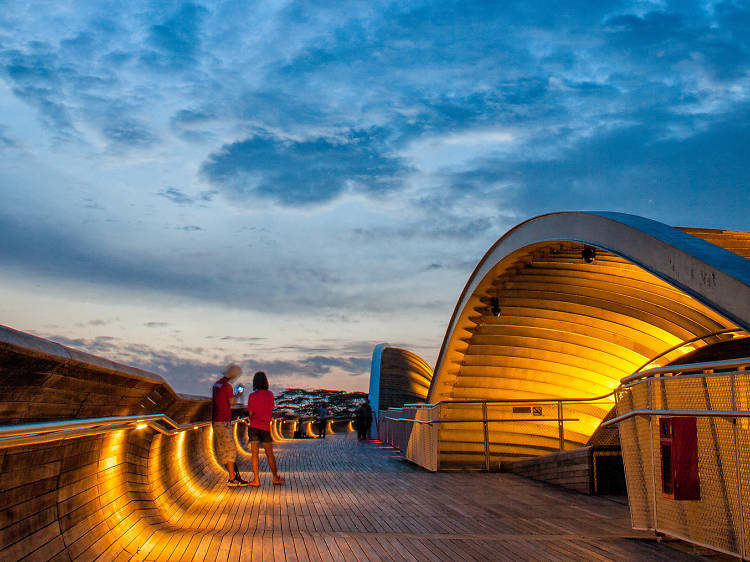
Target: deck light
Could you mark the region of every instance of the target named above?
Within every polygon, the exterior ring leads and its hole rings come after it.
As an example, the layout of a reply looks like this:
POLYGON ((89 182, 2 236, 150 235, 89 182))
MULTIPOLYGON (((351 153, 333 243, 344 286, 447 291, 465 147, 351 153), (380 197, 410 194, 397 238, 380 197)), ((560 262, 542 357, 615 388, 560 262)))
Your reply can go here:
POLYGON ((136 425, 136 429, 143 429, 149 426, 145 423, 140 423, 136 425))

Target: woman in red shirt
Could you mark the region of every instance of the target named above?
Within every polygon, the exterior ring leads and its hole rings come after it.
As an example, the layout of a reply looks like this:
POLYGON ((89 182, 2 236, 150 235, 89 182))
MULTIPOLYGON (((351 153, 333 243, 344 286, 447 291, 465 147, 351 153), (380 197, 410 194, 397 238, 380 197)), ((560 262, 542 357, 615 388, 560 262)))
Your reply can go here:
POLYGON ((273 393, 269 389, 266 373, 258 370, 253 377, 253 390, 248 399, 248 414, 250 421, 248 429, 248 437, 251 447, 252 459, 253 479, 248 485, 256 487, 260 486, 259 477, 259 450, 262 442, 273 477, 273 485, 282 485, 286 480, 278 475, 270 430, 274 401, 273 393))

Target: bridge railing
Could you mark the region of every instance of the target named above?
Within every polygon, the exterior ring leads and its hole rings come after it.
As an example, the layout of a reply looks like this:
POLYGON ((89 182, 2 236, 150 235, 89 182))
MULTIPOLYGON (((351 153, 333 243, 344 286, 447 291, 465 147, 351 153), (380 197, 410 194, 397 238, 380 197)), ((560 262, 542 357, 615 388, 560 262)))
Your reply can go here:
POLYGON ((626 377, 615 393, 617 416, 604 425, 618 425, 625 469, 633 528, 652 530, 747 559, 750 551, 750 358, 737 360, 656 368, 626 377))
MULTIPOLYGON (((165 414, 153 414, 140 416, 135 415, 80 419, 5 426, 0 426, 0 449, 19 446, 34 445, 125 430, 141 430, 148 427, 163 435, 175 435, 181 432, 197 429, 211 425, 211 421, 202 421, 180 424, 165 414)), ((232 419, 232 423, 245 422, 247 418, 232 419)))
POLYGON ((511 400, 444 400, 431 404, 408 404, 403 407, 379 411, 378 438, 402 450, 408 459, 429 470, 437 470, 450 466, 480 466, 489 472, 497 461, 514 460, 582 446, 614 405, 613 392, 602 396, 586 398, 523 399, 511 400))

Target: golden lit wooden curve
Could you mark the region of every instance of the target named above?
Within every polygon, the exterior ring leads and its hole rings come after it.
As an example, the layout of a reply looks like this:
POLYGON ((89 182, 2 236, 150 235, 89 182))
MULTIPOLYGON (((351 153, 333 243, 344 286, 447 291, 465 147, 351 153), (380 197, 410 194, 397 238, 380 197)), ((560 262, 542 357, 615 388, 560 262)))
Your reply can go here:
MULTIPOLYGON (((480 261, 459 298, 443 342, 427 400, 496 400, 594 397, 608 394, 618 385, 620 379, 649 363, 656 367, 704 345, 746 335, 750 322, 750 261, 750 234, 706 229, 679 230, 646 219, 615 213, 556 213, 525 221, 500 238, 480 261)), ((490 423, 490 442, 505 444, 492 452, 495 459, 511 459, 550 452, 558 449, 558 434, 552 425, 542 431, 526 424, 490 423)), ((483 447, 481 424, 444 424, 439 427, 442 461, 475 459, 483 447)), ((586 405, 571 410, 577 421, 566 423, 565 448, 584 445, 611 408, 612 400, 597 406, 586 405)), ((455 418, 477 417, 477 406, 455 406, 444 411, 444 415, 455 418)))

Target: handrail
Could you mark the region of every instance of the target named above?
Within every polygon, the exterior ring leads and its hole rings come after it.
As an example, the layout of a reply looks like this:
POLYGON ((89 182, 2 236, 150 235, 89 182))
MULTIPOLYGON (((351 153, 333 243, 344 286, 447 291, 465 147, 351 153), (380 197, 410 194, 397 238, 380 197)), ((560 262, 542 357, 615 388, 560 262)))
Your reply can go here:
MULTIPOLYGON (((180 424, 165 414, 151 414, 138 416, 133 415, 58 421, 15 425, 11 426, 0 426, 0 448, 38 444, 99 434, 122 430, 144 429, 148 427, 164 435, 174 435, 181 432, 210 425, 212 421, 199 421, 180 424)), ((246 420, 248 418, 237 418, 230 423, 246 420)))
POLYGON ((705 372, 706 370, 725 369, 730 369, 737 366, 738 370, 747 369, 750 365, 750 358, 739 358, 741 359, 724 360, 705 363, 695 363, 680 365, 675 365, 659 367, 640 372, 635 373, 621 379, 621 385, 625 385, 636 380, 650 377, 662 374, 674 373, 678 372, 682 374, 689 372, 705 372))
POLYGON ((679 417, 720 417, 733 418, 750 417, 750 411, 718 410, 634 410, 603 423, 599 427, 605 427, 619 423, 632 417, 641 415, 648 416, 655 416, 655 415, 679 417))
POLYGON ((404 404, 403 408, 410 407, 416 407, 421 408, 434 407, 443 404, 483 404, 506 403, 537 403, 548 402, 552 403, 565 402, 579 403, 580 402, 590 402, 599 400, 603 400, 612 396, 616 389, 614 389, 610 392, 601 396, 585 398, 536 398, 514 399, 445 399, 432 403, 414 403, 404 404))
POLYGON ((701 340, 731 333, 737 333, 739 332, 746 333, 746 331, 740 328, 730 328, 717 331, 707 334, 695 337, 681 342, 660 353, 652 358, 635 370, 633 374, 637 373, 652 363, 683 346, 691 344, 701 340))
POLYGON ((580 421, 580 418, 544 418, 540 417, 528 418, 514 418, 492 419, 475 418, 467 419, 444 419, 422 420, 417 420, 410 418, 395 418, 387 416, 382 416, 383 419, 388 419, 394 421, 407 421, 411 422, 432 424, 433 423, 469 423, 473 422, 477 423, 504 422, 542 422, 547 421, 551 422, 568 421, 580 421))

